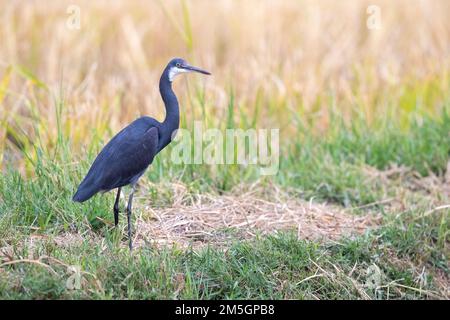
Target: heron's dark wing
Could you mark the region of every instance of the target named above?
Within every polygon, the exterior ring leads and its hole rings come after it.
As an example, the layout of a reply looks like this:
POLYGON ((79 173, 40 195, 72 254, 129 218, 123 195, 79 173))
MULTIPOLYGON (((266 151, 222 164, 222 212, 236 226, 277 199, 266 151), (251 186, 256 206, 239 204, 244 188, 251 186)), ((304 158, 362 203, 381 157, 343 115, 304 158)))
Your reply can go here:
POLYGON ((104 190, 108 190, 112 189, 135 182, 143 173, 152 162, 156 154, 159 141, 158 128, 154 127, 150 127, 140 138, 124 140, 120 142, 107 159, 107 164, 104 168, 102 175, 103 175, 102 188, 104 190))
POLYGON ((80 185, 73 199, 82 202, 90 198, 96 193, 100 191, 106 191, 132 183, 136 182, 151 163, 158 150, 159 136, 158 127, 152 123, 150 118, 139 118, 120 132, 104 147, 95 160, 86 176, 80 185))

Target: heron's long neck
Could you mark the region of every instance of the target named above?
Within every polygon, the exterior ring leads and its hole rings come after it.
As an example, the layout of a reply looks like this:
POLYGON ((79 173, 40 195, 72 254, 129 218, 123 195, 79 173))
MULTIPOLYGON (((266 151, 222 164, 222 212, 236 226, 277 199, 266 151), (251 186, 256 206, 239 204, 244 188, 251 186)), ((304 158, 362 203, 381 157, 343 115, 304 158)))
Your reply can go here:
POLYGON ((165 119, 163 123, 164 134, 163 141, 164 139, 163 146, 167 145, 170 141, 171 136, 174 130, 179 128, 180 115, 179 117, 179 106, 177 98, 174 93, 172 89, 172 85, 168 78, 167 69, 161 77, 159 85, 160 91, 161 96, 164 102, 166 111, 166 115, 165 119))

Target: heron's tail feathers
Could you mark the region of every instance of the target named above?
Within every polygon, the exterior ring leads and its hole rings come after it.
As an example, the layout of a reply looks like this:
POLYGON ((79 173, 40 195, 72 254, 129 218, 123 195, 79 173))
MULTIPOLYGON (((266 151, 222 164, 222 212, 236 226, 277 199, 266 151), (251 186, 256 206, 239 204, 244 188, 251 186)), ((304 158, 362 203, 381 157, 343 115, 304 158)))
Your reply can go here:
POLYGON ((87 186, 82 183, 75 194, 72 199, 75 202, 83 202, 89 199, 93 196, 99 191, 96 187, 88 186, 87 186))

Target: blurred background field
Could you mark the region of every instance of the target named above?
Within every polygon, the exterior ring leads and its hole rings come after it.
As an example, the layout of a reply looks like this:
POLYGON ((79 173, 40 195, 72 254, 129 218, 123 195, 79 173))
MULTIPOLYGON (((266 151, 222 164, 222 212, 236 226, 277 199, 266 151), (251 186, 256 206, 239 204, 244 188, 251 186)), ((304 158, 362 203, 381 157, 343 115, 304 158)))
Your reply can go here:
MULTIPOLYGON (((167 288, 155 265, 130 260, 122 250, 120 262, 104 261, 102 248, 93 249, 81 244, 69 249, 46 245, 35 251, 79 264, 100 278, 107 291, 98 290, 96 281, 86 283, 92 293, 66 293, 54 275, 44 275, 51 285, 37 281, 43 271, 30 265, 10 272, 27 283, 16 286, 0 281, 0 288, 9 289, 12 297, 124 297, 174 297, 203 298, 227 297, 278 298, 376 298, 378 293, 354 287, 367 266, 377 262, 387 275, 386 283, 403 279, 389 294, 397 298, 448 297, 450 146, 450 2, 444 0, 422 1, 293 1, 172 0, 168 1, 12 1, 0 0, 0 165, 3 174, 0 180, 0 233, 3 247, 13 247, 26 257, 33 250, 20 242, 37 232, 47 236, 75 230, 85 235, 93 230, 107 238, 108 251, 120 241, 103 228, 110 220, 113 195, 97 197, 83 207, 70 202, 71 195, 101 146, 120 129, 140 115, 151 115, 162 121, 165 113, 158 89, 159 75, 170 58, 178 56, 213 73, 213 77, 184 77, 173 83, 181 105, 181 127, 192 128, 194 120, 212 128, 280 128, 281 156, 278 175, 259 178, 256 168, 241 166, 172 165, 169 160, 170 151, 163 151, 142 180, 139 219, 152 220, 150 207, 166 208, 194 204, 204 193, 220 195, 258 187, 260 196, 279 203, 283 197, 335 204, 354 214, 382 214, 382 231, 330 248, 340 268, 353 274, 356 265, 355 278, 337 279, 326 276, 293 287, 273 285, 268 275, 276 268, 270 261, 254 262, 266 266, 261 279, 253 279, 220 253, 207 252, 191 261, 178 252, 144 251, 145 255, 163 263, 166 254, 175 260, 166 268, 176 273, 192 266, 183 288, 167 288), (150 268, 149 282, 162 282, 148 295, 142 287, 142 280, 133 276, 122 280, 130 287, 139 286, 134 293, 115 285, 117 279, 100 271, 108 263, 123 269, 124 276, 141 268, 150 268), (372 29, 367 25, 372 13, 370 4, 380 8, 379 28, 372 29), (79 10, 79 28, 73 24, 74 10, 79 10), (209 279, 196 278, 195 270, 208 273, 209 279), (242 291, 232 283, 237 277, 244 282, 242 291), (98 260, 84 261, 87 252, 98 260), (202 258, 212 262, 203 270, 202 258), (196 285, 210 288, 201 293, 196 285), (45 286, 49 296, 40 294, 45 286), (17 224, 24 229, 12 231, 17 224)), ((309 257, 331 273, 321 259, 329 247, 318 247, 313 243, 294 243, 290 236, 256 242, 257 251, 273 250, 273 259, 280 259, 285 246, 291 248, 285 260, 309 257)), ((314 269, 294 263, 287 277, 278 281, 297 282, 314 274, 314 269)), ((253 261, 245 244, 231 249, 253 261)))
POLYGON ((177 83, 183 114, 182 121, 186 127, 194 120, 204 120, 208 126, 223 127, 229 111, 230 99, 234 96, 234 120, 238 125, 281 129, 281 138, 285 141, 306 127, 309 132, 329 131, 332 116, 342 117, 348 125, 356 119, 364 119, 364 125, 381 126, 388 120, 405 130, 411 117, 441 117, 449 89, 450 29, 446 14, 450 9, 447 1, 381 1, 377 3, 381 11, 380 29, 371 30, 366 25, 369 15, 367 1, 246 1, 242 3, 220 1, 80 1, 76 2, 50 1, 44 5, 36 1, 4 1, 1 6, 0 91, 2 131, 0 135, 1 154, 17 154, 17 143, 25 148, 35 143, 38 135, 43 146, 51 149, 56 145, 58 130, 73 143, 74 151, 87 146, 96 138, 110 135, 140 115, 153 115, 162 120, 164 113, 157 85, 162 68, 172 56, 181 56, 212 71, 215 77, 209 79, 195 78, 177 83), (80 9, 80 29, 68 27, 72 13, 66 13, 72 3, 80 9))

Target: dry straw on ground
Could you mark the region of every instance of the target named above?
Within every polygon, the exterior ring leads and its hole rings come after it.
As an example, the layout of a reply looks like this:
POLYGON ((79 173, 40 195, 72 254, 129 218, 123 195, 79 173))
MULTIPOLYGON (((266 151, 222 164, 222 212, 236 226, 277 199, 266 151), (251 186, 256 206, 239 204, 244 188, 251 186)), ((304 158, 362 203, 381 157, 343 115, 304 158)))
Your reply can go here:
POLYGON ((244 239, 253 237, 258 234, 272 234, 284 230, 295 230, 300 239, 321 239, 336 240, 343 236, 363 232, 376 225, 376 217, 371 215, 363 215, 359 216, 346 212, 340 207, 294 199, 286 202, 268 201, 250 194, 216 196, 201 195, 196 203, 191 205, 177 205, 166 208, 150 210, 151 215, 143 214, 137 222, 136 242, 142 245, 147 242, 155 242, 159 244, 198 245, 210 244, 219 245, 236 238, 244 239))
MULTIPOLYGON (((207 244, 218 245, 224 245, 232 239, 249 239, 257 235, 270 234, 288 230, 295 231, 300 239, 331 240, 336 240, 341 237, 364 232, 369 228, 377 225, 379 217, 373 214, 361 215, 356 215, 338 206, 298 199, 274 186, 239 186, 226 195, 206 194, 190 195, 185 186, 178 184, 171 184, 174 193, 173 202, 170 206, 156 208, 150 203, 144 203, 146 196, 137 197, 141 207, 136 223, 136 229, 135 240, 138 245, 146 245, 152 243, 159 245, 175 244, 185 247, 189 245, 202 246, 207 244)), ((140 191, 141 195, 147 192, 143 186, 140 191)))

